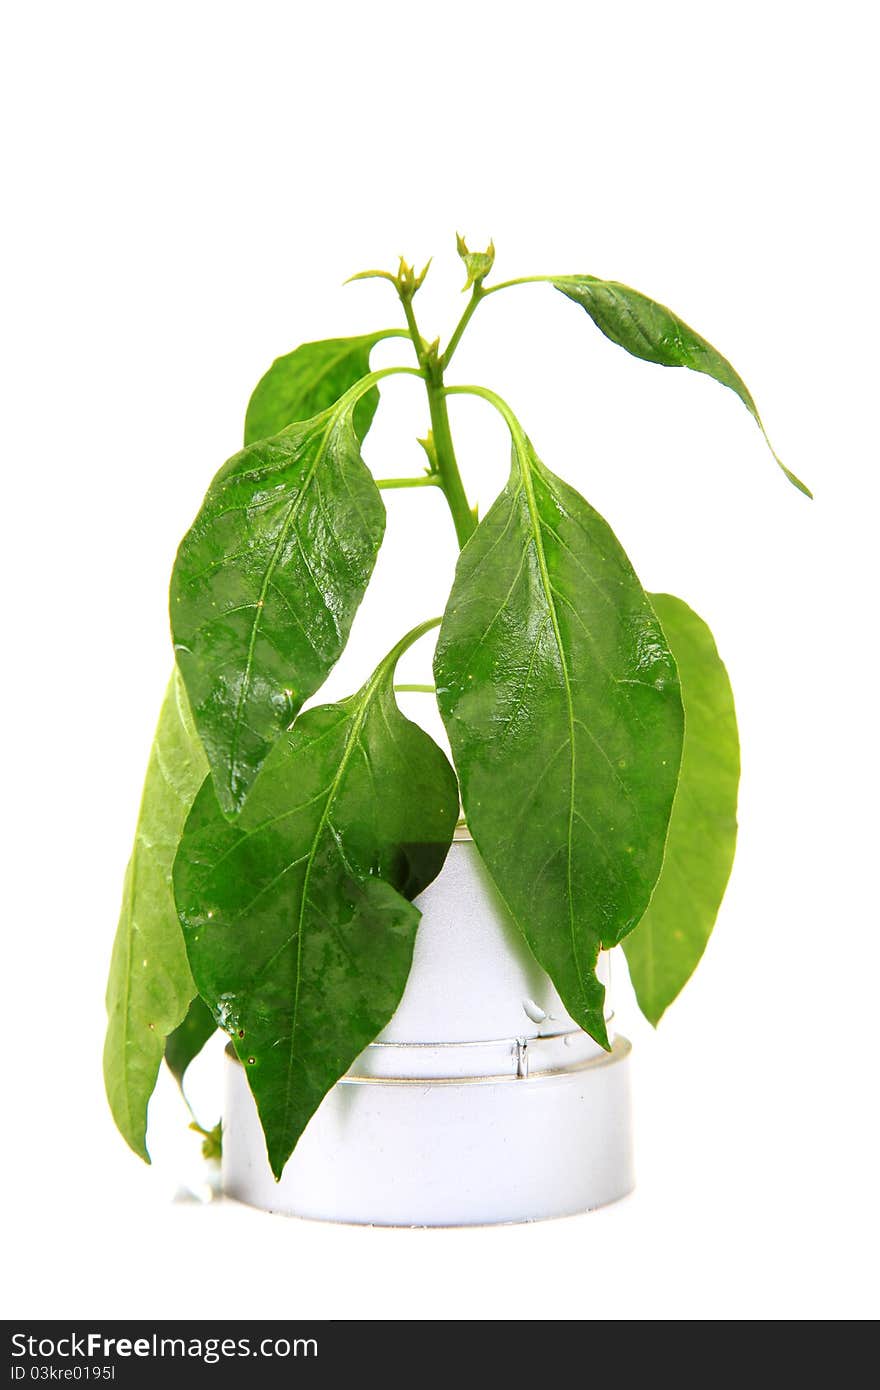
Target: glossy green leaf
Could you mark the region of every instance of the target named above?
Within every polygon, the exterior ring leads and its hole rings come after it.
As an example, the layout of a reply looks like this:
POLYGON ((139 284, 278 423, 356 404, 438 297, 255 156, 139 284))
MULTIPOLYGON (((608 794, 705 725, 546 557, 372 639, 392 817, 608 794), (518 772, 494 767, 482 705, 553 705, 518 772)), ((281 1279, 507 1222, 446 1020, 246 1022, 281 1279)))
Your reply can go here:
POLYGON ((404 718, 393 699, 392 682, 397 656, 422 628, 393 650, 355 697, 306 711, 274 747, 239 818, 230 824, 220 812, 210 782, 206 782, 189 817, 175 866, 175 892, 191 965, 200 990, 231 1035, 257 1102, 273 1171, 279 1176, 301 1133, 328 1090, 387 1023, 399 1002, 408 975, 419 912, 409 901, 439 872, 451 840, 459 807, 455 776, 444 755, 421 729, 404 718))
POLYGON ((744 404, 758 425, 777 463, 791 483, 807 496, 812 496, 810 490, 781 461, 770 443, 753 398, 745 383, 727 359, 669 309, 637 291, 619 283, 590 276, 556 277, 552 282, 558 290, 583 308, 605 336, 638 358, 665 366, 684 367, 708 375, 734 392, 744 404))
MULTIPOLYGON (((400 336, 402 330, 386 330, 358 337, 324 340, 303 344, 290 353, 276 359, 257 385, 251 397, 246 414, 244 441, 245 446, 277 434, 294 422, 308 420, 328 409, 352 386, 369 372, 370 351, 378 342, 389 337, 400 336)), ((379 399, 378 388, 372 387, 359 401, 354 410, 354 425, 358 438, 363 441, 372 421, 379 399)))
POLYGON ((468 824, 488 869, 540 964, 547 970, 573 1018, 605 1047, 608 1043, 603 1014, 604 990, 594 974, 599 949, 617 943, 641 919, 660 869, 681 751, 682 713, 675 667, 658 621, 618 541, 602 518, 574 491, 542 465, 525 436, 514 432, 514 460, 508 484, 462 552, 434 658, 438 700, 449 734, 468 824))
POLYGON ((171 620, 178 665, 186 682, 195 721, 209 760, 218 799, 227 815, 239 810, 271 746, 326 677, 342 651, 374 565, 386 521, 380 494, 360 455, 350 394, 326 412, 252 445, 230 459, 212 483, 199 514, 180 546, 171 583, 171 620))
POLYGON ((736 812, 739 771, 739 750, 734 701, 728 677, 707 624, 680 599, 661 593, 651 598, 678 666, 685 714, 685 730, 680 774, 671 816, 663 867, 645 916, 623 943, 631 978, 641 1010, 654 1025, 690 978, 701 957, 711 933, 733 863, 737 831, 736 812))
POLYGON ((217 1026, 213 1014, 197 994, 191 1002, 184 1020, 168 1037, 165 1044, 165 1062, 181 1087, 188 1067, 214 1033, 217 1026))
POLYGON ((172 894, 171 874, 178 843, 188 813, 208 767, 197 738, 181 678, 175 673, 168 687, 149 760, 133 850, 125 878, 122 907, 112 953, 106 999, 108 1022, 103 1058, 106 1091, 115 1122, 132 1149, 149 1162, 146 1145, 147 1105, 155 1084, 167 1036, 181 1024, 195 991, 172 894))

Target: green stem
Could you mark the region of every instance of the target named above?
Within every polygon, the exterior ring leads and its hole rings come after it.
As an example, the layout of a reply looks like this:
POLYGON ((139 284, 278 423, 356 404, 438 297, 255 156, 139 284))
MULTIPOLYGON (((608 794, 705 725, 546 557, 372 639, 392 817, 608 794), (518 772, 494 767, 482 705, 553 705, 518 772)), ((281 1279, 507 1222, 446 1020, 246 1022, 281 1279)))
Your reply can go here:
POLYGON ((411 478, 392 478, 375 480, 377 487, 384 490, 433 486, 441 486, 438 474, 426 474, 422 476, 411 478))
POLYGON ((460 549, 464 546, 476 527, 476 519, 468 501, 456 460, 443 385, 443 363, 425 343, 419 330, 412 305, 412 296, 398 289, 399 294, 422 375, 426 384, 438 482, 443 491, 450 509, 460 549))
POLYGON ((446 402, 442 371, 438 364, 434 374, 425 376, 433 440, 439 479, 448 503, 455 527, 459 548, 463 547, 476 528, 476 518, 467 498, 455 456, 446 402))
POLYGON ((422 377, 424 373, 421 369, 401 366, 392 366, 370 372, 356 382, 339 398, 334 407, 337 418, 360 399, 369 390, 380 381, 391 376, 404 374, 412 376, 422 377))
POLYGON ((201 1125, 185 1092, 181 1082, 179 1090, 191 1119, 190 1129, 200 1134, 203 1138, 207 1139, 211 1138, 211 1131, 207 1130, 201 1125))
POLYGON ((480 285, 475 285, 470 299, 459 322, 451 336, 441 360, 440 365, 443 372, 447 368, 462 336, 477 306, 486 293, 480 285))
POLYGON ((436 617, 419 624, 408 632, 391 650, 381 664, 382 668, 393 670, 401 656, 417 641, 429 631, 440 625, 442 618, 436 617))
POLYGON ((436 694, 436 688, 434 685, 426 684, 395 684, 393 688, 396 693, 421 693, 436 694))
POLYGON ((571 277, 559 276, 536 275, 534 276, 519 277, 495 284, 487 288, 483 292, 484 296, 489 295, 504 289, 524 284, 537 283, 550 283, 571 277))
POLYGON ((472 385, 463 385, 444 388, 444 395, 455 395, 460 394, 476 396, 487 401, 501 414, 509 428, 514 445, 519 449, 523 449, 526 443, 526 436, 521 424, 508 404, 496 393, 488 388, 472 385))
POLYGON ((420 367, 424 368, 425 344, 420 333, 415 317, 411 297, 404 293, 399 291, 399 296, 408 325, 407 334, 411 339, 420 367))

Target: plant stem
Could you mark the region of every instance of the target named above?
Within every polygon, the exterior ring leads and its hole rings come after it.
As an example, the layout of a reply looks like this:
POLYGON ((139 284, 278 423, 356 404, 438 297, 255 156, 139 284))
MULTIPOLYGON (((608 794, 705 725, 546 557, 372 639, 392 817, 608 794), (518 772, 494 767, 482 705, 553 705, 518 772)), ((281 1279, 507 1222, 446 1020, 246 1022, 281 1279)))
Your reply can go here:
POLYGON ((200 1134, 203 1138, 207 1139, 211 1138, 211 1131, 207 1130, 201 1125, 185 1092, 181 1083, 179 1088, 180 1094, 183 1100, 191 1118, 190 1129, 200 1134))
POLYGON ((568 278, 563 276, 536 275, 516 278, 492 285, 483 291, 484 295, 489 295, 504 289, 524 284, 537 283, 550 283, 568 278))
POLYGON ((399 290, 399 296, 408 325, 408 334, 411 338, 420 367, 424 368, 425 345, 420 333, 415 317, 410 296, 399 290))
POLYGON ((338 417, 347 409, 355 404, 370 389, 382 380, 395 375, 423 376, 423 371, 417 368, 393 366, 376 370, 368 373, 340 396, 334 407, 338 417))
POLYGON ((432 694, 436 693, 436 686, 427 684, 395 684, 393 688, 396 693, 425 693, 432 694))
POLYGON ((461 338, 477 306, 486 293, 480 285, 474 285, 470 299, 458 324, 450 338, 440 363, 441 369, 445 371, 449 364, 461 338))
POLYGON ((476 528, 476 519, 468 501, 456 460, 448 415, 442 372, 438 363, 434 373, 426 372, 425 377, 434 446, 439 479, 448 503, 455 527, 459 548, 463 547, 476 528))
POLYGON ((395 667, 400 657, 417 641, 429 631, 439 626, 442 620, 440 616, 422 622, 412 629, 395 645, 381 664, 383 668, 395 667))
POLYGON ((443 375, 443 363, 434 349, 426 345, 419 330, 412 306, 412 296, 398 287, 398 291, 421 372, 426 384, 437 473, 437 480, 443 491, 450 509, 460 549, 464 546, 476 527, 476 519, 468 501, 456 460, 444 390, 443 375))
POLYGON ((425 475, 413 478, 392 478, 375 480, 378 488, 387 490, 391 489, 412 488, 441 485, 438 474, 425 474, 425 475))
POLYGON ((526 443, 525 433, 520 423, 509 405, 496 393, 488 388, 474 385, 462 385, 444 388, 444 395, 471 395, 482 399, 493 405, 505 421, 511 434, 514 444, 518 447, 524 447, 526 443))

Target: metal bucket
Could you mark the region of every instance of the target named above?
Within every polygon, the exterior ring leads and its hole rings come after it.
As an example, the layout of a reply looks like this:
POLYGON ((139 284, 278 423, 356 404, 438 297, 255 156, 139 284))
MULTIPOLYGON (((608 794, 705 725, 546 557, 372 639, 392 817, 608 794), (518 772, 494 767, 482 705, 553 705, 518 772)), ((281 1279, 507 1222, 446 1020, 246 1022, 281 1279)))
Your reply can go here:
MULTIPOLYGON (((441 874, 417 901, 422 913, 407 990, 390 1024, 327 1095, 300 1140, 278 1184, 271 1175, 256 1109, 244 1072, 231 1047, 227 1050, 222 1183, 226 1194, 251 1205, 284 1214, 361 1224, 438 1226, 528 1221, 586 1211, 625 1196, 633 1187, 628 1041, 617 1037, 607 1054, 569 1018, 554 988, 510 922, 469 835, 458 832, 441 874)), ((599 975, 608 986, 609 958, 600 958, 599 975)))

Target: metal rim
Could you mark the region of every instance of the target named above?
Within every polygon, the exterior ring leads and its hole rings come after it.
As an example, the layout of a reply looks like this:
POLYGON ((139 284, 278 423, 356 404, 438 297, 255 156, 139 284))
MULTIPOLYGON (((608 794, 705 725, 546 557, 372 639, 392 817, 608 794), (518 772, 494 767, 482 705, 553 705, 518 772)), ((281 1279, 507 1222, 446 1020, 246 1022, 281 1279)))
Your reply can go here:
MULTIPOLYGON (((614 1040, 611 1050, 564 1068, 542 1069, 486 1075, 451 1077, 377 1077, 345 1074, 335 1085, 361 1085, 428 1088, 434 1086, 451 1087, 460 1086, 537 1083, 564 1079, 576 1073, 603 1068, 621 1061, 631 1053, 631 1045, 628 1039, 618 1035, 614 1040)), ((226 1048, 226 1056, 236 1065, 244 1067, 230 1042, 226 1048)), ((510 1039, 514 1046, 520 1040, 510 1039)), ((528 1039, 530 1045, 539 1040, 528 1039)))

